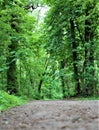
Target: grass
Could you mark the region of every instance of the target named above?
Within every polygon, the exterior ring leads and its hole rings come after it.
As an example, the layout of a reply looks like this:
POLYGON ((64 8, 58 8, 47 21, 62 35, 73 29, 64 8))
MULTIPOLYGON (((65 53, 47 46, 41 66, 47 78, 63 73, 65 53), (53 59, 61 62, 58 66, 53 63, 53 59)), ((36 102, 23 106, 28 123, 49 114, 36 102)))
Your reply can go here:
POLYGON ((9 94, 5 92, 0 90, 0 112, 8 109, 13 107, 21 105, 27 102, 26 101, 26 99, 25 101, 22 97, 18 97, 13 95, 9 95, 9 94))
MULTIPOLYGON (((27 102, 27 98, 23 97, 19 97, 12 95, 10 95, 4 91, 1 91, 0 89, 0 112, 3 111, 4 111, 10 108, 24 104, 27 102)), ((72 100, 77 100, 75 101, 79 100, 77 101, 82 100, 99 100, 99 97, 97 96, 95 97, 87 97, 83 98, 85 97, 80 97, 76 98, 75 97, 73 98, 69 98, 72 100)), ((50 99, 45 98, 45 99, 42 100, 57 100, 55 99, 50 99)), ((29 98, 28 100, 30 100, 29 98)))
POLYGON ((77 98, 73 98, 75 99, 78 100, 99 100, 99 97, 81 97, 77 98))

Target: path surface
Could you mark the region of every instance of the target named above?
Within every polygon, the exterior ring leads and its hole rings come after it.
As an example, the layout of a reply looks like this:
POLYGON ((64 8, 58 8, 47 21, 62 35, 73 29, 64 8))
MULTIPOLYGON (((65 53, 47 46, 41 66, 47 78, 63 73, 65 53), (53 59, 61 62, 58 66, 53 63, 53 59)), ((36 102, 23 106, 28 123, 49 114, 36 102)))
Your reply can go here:
POLYGON ((25 105, 19 107, 13 108, 5 112, 0 115, 0 130, 99 130, 99 113, 98 109, 99 105, 99 101, 33 101, 25 105))

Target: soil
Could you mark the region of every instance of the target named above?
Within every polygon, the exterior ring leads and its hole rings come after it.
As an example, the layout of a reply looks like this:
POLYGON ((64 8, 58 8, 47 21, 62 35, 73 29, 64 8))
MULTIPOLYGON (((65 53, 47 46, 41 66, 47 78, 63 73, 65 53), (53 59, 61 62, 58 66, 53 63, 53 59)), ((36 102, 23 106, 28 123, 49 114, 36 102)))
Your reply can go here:
POLYGON ((7 111, 0 114, 0 130, 99 130, 99 109, 98 111, 99 105, 99 101, 74 101, 65 100, 61 101, 32 101, 22 106, 17 107, 10 109, 7 111))

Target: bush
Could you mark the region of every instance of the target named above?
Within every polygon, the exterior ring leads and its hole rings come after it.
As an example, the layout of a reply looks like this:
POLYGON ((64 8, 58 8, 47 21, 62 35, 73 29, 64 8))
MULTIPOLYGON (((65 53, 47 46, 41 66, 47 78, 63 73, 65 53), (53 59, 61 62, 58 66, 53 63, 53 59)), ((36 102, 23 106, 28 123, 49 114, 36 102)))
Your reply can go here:
POLYGON ((9 95, 9 94, 3 91, 0 91, 0 111, 3 111, 9 109, 7 108, 11 108, 17 106, 18 106, 25 103, 27 101, 21 98, 23 97, 18 97, 13 95, 9 95))

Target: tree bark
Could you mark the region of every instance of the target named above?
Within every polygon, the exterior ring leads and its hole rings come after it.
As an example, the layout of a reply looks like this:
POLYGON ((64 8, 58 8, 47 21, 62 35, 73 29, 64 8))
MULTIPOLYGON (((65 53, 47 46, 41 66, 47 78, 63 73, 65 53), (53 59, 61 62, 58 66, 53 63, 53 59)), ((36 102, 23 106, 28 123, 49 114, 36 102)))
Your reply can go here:
POLYGON ((94 41, 93 43, 94 35, 94 30, 96 29, 92 29, 92 25, 94 24, 93 21, 93 19, 90 15, 89 11, 93 9, 94 7, 89 4, 86 9, 85 12, 85 19, 86 17, 85 22, 85 59, 84 68, 85 84, 83 89, 83 93, 87 96, 90 96, 94 94, 94 90, 95 84, 94 84, 95 82, 94 77, 95 73, 94 66, 94 41))
POLYGON ((11 94, 17 94, 18 90, 17 78, 16 69, 16 58, 14 50, 15 51, 16 50, 16 46, 15 43, 11 43, 11 45, 9 45, 8 50, 9 50, 9 54, 7 58, 7 68, 8 66, 7 73, 7 91, 11 94))
POLYGON ((43 82, 43 79, 46 74, 47 69, 48 65, 48 59, 46 59, 45 62, 45 69, 41 76, 41 78, 39 82, 38 88, 38 92, 40 95, 41 91, 43 82))
MULTIPOLYGON (((17 48, 18 44, 17 46, 18 42, 18 39, 17 39, 15 34, 11 34, 11 43, 8 47, 8 53, 9 53, 7 57, 7 68, 8 66, 7 73, 7 91, 11 94, 17 94, 18 90, 17 76, 17 72, 16 68, 17 70, 16 65, 16 54, 17 48)), ((15 30, 16 32, 15 31, 16 34, 19 33, 19 29, 16 25, 15 23, 18 22, 18 17, 17 16, 12 14, 12 16, 11 14, 12 18, 10 22, 11 28, 15 30)))
POLYGON ((80 93, 80 88, 79 75, 78 65, 77 61, 78 63, 77 49, 77 45, 75 37, 75 27, 74 22, 71 18, 70 20, 70 24, 71 30, 70 28, 71 32, 71 36, 72 48, 72 53, 73 63, 74 75, 75 85, 75 89, 76 95, 79 95, 80 93))
MULTIPOLYGON (((61 78, 62 89, 63 97, 64 98, 66 98, 65 93, 65 85, 64 76, 62 74, 60 78, 61 78)), ((61 62, 61 69, 64 69, 65 67, 65 62, 64 58, 61 62)))

